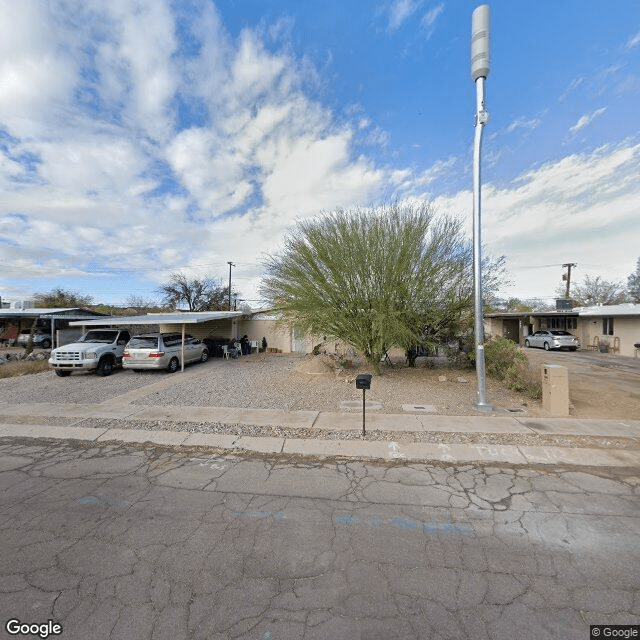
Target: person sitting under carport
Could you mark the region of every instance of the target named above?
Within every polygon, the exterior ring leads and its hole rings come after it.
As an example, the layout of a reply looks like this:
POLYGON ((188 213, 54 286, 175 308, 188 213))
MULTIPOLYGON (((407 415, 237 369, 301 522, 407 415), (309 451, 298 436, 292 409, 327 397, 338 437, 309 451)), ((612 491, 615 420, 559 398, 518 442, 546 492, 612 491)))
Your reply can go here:
POLYGON ((238 356, 242 354, 241 346, 240 345, 236 338, 232 338, 229 342, 227 348, 229 354, 233 359, 238 358, 238 356))

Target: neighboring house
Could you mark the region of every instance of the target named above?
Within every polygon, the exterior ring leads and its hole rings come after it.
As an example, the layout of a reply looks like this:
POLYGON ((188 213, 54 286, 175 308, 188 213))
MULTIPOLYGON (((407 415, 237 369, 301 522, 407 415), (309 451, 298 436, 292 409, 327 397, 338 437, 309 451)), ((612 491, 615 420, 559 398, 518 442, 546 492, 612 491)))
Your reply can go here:
POLYGON ((566 330, 580 338, 583 348, 598 348, 600 344, 606 344, 611 352, 626 356, 633 357, 636 353, 634 344, 640 343, 640 304, 627 303, 616 305, 600 305, 589 307, 578 307, 568 310, 537 312, 501 312, 485 314, 484 323, 486 336, 502 336, 523 345, 527 336, 539 330, 548 329, 559 329, 566 330))
POLYGON ((31 330, 35 321, 37 332, 50 335, 52 346, 58 346, 69 343, 79 337, 79 330, 70 327, 70 322, 82 319, 94 319, 105 315, 85 308, 30 308, 6 309, 2 308, 0 312, 0 334, 5 335, 6 331, 12 334, 16 329, 18 334, 24 330, 31 330))
POLYGON ((579 313, 581 336, 582 344, 594 346, 605 344, 615 353, 625 356, 634 357, 636 353, 635 344, 640 344, 640 304, 627 303, 615 305, 600 305, 588 307, 580 307, 573 310, 579 313))

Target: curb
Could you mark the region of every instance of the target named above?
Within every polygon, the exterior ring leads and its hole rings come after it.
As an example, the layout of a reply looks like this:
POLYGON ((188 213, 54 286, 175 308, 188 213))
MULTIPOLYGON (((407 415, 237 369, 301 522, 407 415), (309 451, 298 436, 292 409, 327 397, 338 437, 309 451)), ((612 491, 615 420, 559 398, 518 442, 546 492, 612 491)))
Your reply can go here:
POLYGON ((23 438, 69 440, 100 443, 148 444, 180 448, 196 447, 245 453, 322 458, 344 458, 352 460, 401 461, 426 463, 430 462, 456 464, 479 463, 502 463, 516 465, 558 465, 612 467, 637 467, 639 458, 638 452, 619 449, 576 448, 548 446, 423 443, 399 443, 391 441, 332 440, 246 436, 242 435, 194 433, 160 430, 123 429, 115 428, 111 429, 69 426, 61 427, 49 425, 0 423, 0 438, 23 438))

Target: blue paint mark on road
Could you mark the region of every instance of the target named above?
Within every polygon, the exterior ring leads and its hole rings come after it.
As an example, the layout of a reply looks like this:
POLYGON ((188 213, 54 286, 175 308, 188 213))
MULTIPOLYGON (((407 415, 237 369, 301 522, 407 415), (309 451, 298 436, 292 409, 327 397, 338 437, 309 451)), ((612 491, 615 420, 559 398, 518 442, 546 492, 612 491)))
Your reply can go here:
POLYGON ((335 523, 349 526, 354 525, 367 525, 379 527, 385 525, 404 530, 408 530, 421 531, 425 534, 434 535, 440 534, 449 535, 453 534, 471 537, 475 537, 475 532, 472 527, 446 522, 421 522, 405 518, 395 517, 389 520, 376 516, 363 518, 348 514, 335 517, 335 523))
POLYGON ((418 523, 413 521, 400 518, 395 518, 389 523, 393 526, 398 528, 407 530, 410 529, 418 529, 418 523))

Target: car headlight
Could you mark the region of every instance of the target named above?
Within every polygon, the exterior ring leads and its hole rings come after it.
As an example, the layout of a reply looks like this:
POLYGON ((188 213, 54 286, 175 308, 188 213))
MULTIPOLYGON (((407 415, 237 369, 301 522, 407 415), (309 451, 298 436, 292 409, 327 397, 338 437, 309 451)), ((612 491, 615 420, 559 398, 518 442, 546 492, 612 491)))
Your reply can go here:
POLYGON ((97 353, 95 352, 86 352, 85 355, 85 359, 96 359, 97 357, 97 353))

